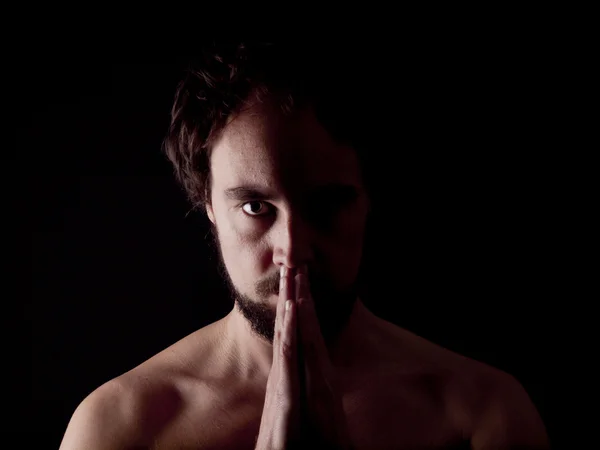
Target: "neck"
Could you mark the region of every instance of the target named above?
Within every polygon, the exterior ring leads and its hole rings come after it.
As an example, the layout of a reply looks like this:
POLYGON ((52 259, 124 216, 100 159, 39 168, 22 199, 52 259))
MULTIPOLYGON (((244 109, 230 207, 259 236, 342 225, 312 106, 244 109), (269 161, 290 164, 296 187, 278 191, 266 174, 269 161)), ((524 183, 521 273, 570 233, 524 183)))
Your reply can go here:
MULTIPOLYGON (((273 348, 272 344, 252 331, 249 323, 235 304, 233 309, 225 318, 225 334, 231 346, 230 353, 238 366, 241 377, 266 382, 272 365, 273 348)), ((361 300, 357 298, 347 323, 337 336, 327 343, 329 354, 333 364, 346 367, 355 363, 364 353, 358 350, 364 350, 361 337, 365 335, 375 324, 376 317, 365 307, 361 300)))

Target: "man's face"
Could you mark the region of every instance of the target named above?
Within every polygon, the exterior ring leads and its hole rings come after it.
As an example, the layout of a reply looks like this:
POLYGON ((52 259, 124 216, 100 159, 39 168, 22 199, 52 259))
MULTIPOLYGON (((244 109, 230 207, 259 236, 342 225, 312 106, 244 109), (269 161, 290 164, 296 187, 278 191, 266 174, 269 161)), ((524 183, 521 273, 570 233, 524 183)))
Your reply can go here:
POLYGON ((334 337, 347 321, 357 296, 356 283, 361 260, 368 206, 368 199, 362 183, 358 157, 353 149, 337 143, 318 122, 309 108, 287 117, 280 114, 274 106, 264 103, 242 112, 231 121, 213 147, 211 158, 211 203, 206 207, 216 235, 221 256, 238 307, 258 335, 272 343, 279 282, 280 265, 292 268, 307 264, 311 289, 322 331, 326 339, 334 337))

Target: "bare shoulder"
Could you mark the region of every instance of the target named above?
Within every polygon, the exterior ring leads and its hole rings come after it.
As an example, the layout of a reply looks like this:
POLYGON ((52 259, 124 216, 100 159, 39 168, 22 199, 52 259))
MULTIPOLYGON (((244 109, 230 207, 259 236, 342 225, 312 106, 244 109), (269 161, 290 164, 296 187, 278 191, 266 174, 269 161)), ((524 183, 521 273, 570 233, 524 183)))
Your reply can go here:
POLYGON ((490 375, 481 378, 481 395, 477 404, 477 414, 473 423, 472 446, 475 449, 491 448, 494 444, 498 448, 523 449, 549 449, 550 445, 546 428, 538 412, 529 395, 521 383, 513 376, 505 372, 497 370, 490 375))
POLYGON ((115 449, 141 445, 149 445, 154 429, 160 428, 178 408, 181 398, 169 383, 159 383, 155 380, 149 379, 142 385, 134 385, 131 378, 120 376, 102 385, 85 398, 76 409, 69 423, 61 444, 61 449, 115 449), (154 404, 161 404, 162 408, 151 407, 154 404))
POLYGON ((61 450, 86 448, 91 449, 119 449, 131 447, 139 447, 151 448, 156 438, 185 408, 185 400, 192 390, 200 399, 204 398, 209 400, 212 393, 209 383, 202 383, 202 374, 205 367, 210 367, 218 351, 214 348, 219 345, 218 324, 214 323, 187 336, 131 370, 103 384, 86 397, 79 405, 71 418, 61 444, 61 450))
POLYGON ((415 377, 425 381, 430 392, 436 390, 443 401, 446 409, 453 417, 458 427, 471 437, 471 444, 473 449, 499 448, 549 449, 549 443, 545 427, 538 412, 522 384, 512 375, 499 369, 447 349, 413 333, 383 320, 380 328, 392 345, 387 348, 399 357, 391 364, 403 365, 405 370, 407 360, 415 377))

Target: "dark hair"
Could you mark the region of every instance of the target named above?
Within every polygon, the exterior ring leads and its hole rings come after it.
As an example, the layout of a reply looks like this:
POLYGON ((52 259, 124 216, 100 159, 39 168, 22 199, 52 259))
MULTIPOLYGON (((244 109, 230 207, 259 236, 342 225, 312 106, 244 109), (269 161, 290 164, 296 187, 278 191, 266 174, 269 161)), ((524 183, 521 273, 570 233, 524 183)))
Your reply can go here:
POLYGON ((243 109, 251 99, 261 101, 266 98, 277 103, 283 113, 287 114, 309 104, 315 111, 318 120, 337 141, 349 144, 358 150, 361 130, 358 102, 363 93, 353 81, 355 73, 352 62, 356 55, 349 58, 345 48, 333 45, 301 45, 285 43, 246 43, 240 44, 211 45, 204 48, 201 57, 191 62, 183 80, 178 85, 171 114, 171 122, 163 149, 174 167, 176 177, 184 188, 194 208, 203 207, 210 201, 210 173, 209 166, 211 145, 226 125, 229 117, 243 109))

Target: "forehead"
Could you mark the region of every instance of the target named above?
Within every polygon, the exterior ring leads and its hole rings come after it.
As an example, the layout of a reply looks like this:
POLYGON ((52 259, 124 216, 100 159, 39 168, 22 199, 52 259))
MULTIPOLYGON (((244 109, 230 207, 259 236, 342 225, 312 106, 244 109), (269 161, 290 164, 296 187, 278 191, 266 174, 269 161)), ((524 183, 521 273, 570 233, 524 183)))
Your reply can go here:
POLYGON ((226 189, 246 184, 260 185, 274 189, 301 190, 333 183, 348 184, 360 187, 360 169, 357 154, 351 147, 337 143, 317 120, 311 109, 307 108, 288 115, 281 114, 273 104, 263 103, 254 106, 234 117, 223 131, 220 137, 213 145, 211 157, 211 169, 213 189, 226 189))

